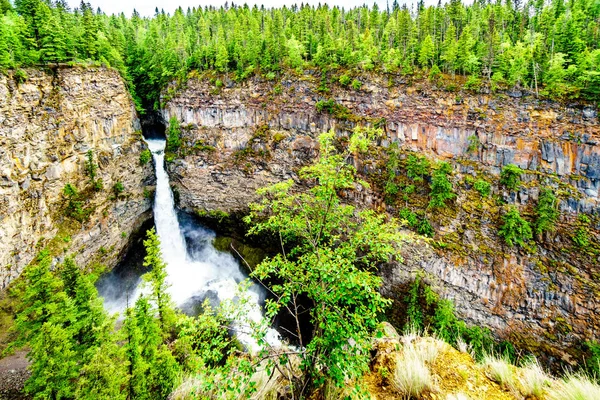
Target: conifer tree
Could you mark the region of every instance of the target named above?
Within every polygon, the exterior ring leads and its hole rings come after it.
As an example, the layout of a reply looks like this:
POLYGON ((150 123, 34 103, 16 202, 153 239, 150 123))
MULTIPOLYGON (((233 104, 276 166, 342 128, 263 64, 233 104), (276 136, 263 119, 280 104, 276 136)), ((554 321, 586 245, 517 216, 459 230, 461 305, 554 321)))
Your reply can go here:
POLYGON ((74 382, 79 373, 79 361, 73 348, 73 340, 72 333, 69 328, 53 322, 45 322, 41 327, 38 333, 29 341, 30 349, 27 357, 32 361, 29 368, 31 375, 25 385, 25 391, 32 395, 34 399, 55 399, 72 398, 75 390, 74 382))
POLYGON ((151 298, 157 310, 160 329, 163 334, 167 334, 169 329, 173 326, 175 317, 174 313, 173 304, 168 289, 170 285, 167 282, 167 276, 166 265, 162 259, 160 247, 160 242, 154 228, 147 231, 147 238, 144 242, 146 253, 143 266, 150 268, 150 271, 143 276, 144 281, 149 284, 151 291, 151 298))

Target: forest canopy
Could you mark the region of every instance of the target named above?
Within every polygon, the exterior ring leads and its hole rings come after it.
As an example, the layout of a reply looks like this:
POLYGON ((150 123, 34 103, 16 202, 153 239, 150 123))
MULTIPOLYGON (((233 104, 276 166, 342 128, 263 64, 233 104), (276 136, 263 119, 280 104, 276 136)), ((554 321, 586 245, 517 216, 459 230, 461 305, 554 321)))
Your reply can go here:
POLYGON ((255 74, 274 75, 286 69, 302 70, 312 68, 325 73, 342 69, 399 74, 412 74, 420 71, 464 75, 489 87, 526 88, 548 97, 579 99, 597 102, 600 98, 600 0, 515 0, 495 1, 477 0, 469 6, 457 0, 426 7, 422 1, 412 7, 394 1, 384 10, 376 5, 347 9, 337 7, 304 5, 271 9, 230 4, 220 7, 177 9, 171 16, 158 9, 152 18, 142 17, 135 11, 130 19, 123 14, 108 16, 88 3, 82 2, 78 8, 70 10, 66 1, 18 0, 12 4, 7 0, 0 0, 0 70, 44 64, 100 62, 118 69, 129 82, 132 92, 145 108, 158 107, 159 92, 174 78, 185 79, 191 70, 229 73, 239 81, 255 74))

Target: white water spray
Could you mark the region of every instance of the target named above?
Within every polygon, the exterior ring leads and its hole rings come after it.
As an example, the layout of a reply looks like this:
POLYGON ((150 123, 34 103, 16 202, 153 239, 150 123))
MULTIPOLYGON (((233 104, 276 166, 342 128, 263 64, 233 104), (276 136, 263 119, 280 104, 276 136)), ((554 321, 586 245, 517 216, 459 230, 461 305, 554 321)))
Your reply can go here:
MULTIPOLYGON (((180 307, 194 299, 203 298, 210 294, 216 295, 219 301, 229 300, 233 299, 237 292, 238 283, 245 278, 238 263, 230 254, 217 251, 211 244, 205 246, 201 252, 193 258, 188 254, 184 235, 180 226, 174 206, 173 195, 169 185, 169 178, 164 167, 164 156, 165 140, 148 139, 147 143, 152 153, 156 167, 156 177, 157 181, 154 208, 154 217, 157 234, 160 241, 163 259, 167 266, 168 282, 170 286, 169 291, 174 302, 180 307)), ((247 317, 250 321, 259 322, 263 319, 259 304, 261 293, 251 290, 247 294, 250 298, 247 317)), ((238 320, 236 327, 238 338, 253 351, 257 349, 256 343, 246 332, 248 327, 238 320)), ((279 335, 275 330, 269 330, 267 337, 268 343, 275 346, 280 344, 279 335)), ((138 287, 133 298, 137 298, 142 290, 138 287)))

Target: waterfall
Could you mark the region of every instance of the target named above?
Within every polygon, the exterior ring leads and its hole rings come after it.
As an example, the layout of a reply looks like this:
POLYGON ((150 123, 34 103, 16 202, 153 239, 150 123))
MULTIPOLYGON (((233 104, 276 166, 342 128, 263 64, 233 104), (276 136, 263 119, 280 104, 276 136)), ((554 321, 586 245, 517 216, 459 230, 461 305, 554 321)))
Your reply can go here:
MULTIPOLYGON (((178 220, 168 176, 164 166, 164 158, 165 140, 147 139, 148 146, 152 153, 156 168, 156 192, 153 212, 157 234, 161 244, 161 250, 168 276, 169 292, 176 305, 181 308, 194 299, 215 298, 219 301, 230 300, 236 295, 238 283, 246 278, 235 258, 230 254, 218 251, 213 247, 211 234, 204 230, 196 228, 188 235, 207 243, 200 250, 191 255, 187 249, 184 233, 178 220)), ((250 300, 247 318, 257 323, 262 320, 262 312, 259 305, 263 293, 255 286, 247 294, 250 300)), ((252 350, 256 350, 256 344, 248 334, 242 322, 234 321, 238 339, 252 350)), ((272 345, 279 345, 279 334, 274 330, 269 330, 266 340, 272 345)), ((133 297, 137 298, 144 289, 138 287, 133 297)))

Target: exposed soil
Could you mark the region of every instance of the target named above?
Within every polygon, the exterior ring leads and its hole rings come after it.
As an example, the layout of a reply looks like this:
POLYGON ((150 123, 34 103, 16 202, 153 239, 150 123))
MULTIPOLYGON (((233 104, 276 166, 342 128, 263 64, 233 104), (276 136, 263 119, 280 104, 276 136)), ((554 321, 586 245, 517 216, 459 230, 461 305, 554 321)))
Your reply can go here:
POLYGON ((27 380, 30 374, 27 369, 29 362, 26 357, 27 351, 19 351, 12 355, 1 359, 0 360, 0 400, 14 400, 29 399, 30 397, 22 393, 25 381, 27 380))

